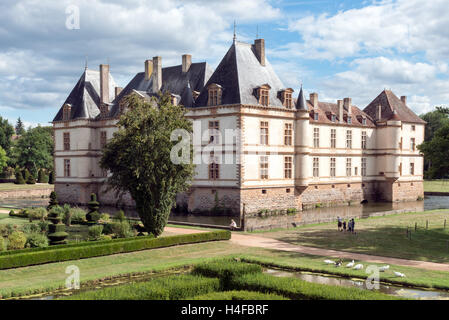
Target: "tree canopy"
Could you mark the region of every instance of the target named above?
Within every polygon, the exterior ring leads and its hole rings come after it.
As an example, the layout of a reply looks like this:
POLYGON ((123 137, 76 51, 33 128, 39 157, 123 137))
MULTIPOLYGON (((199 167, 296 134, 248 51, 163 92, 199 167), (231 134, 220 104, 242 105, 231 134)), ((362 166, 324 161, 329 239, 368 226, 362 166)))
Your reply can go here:
POLYGON ((23 135, 25 132, 25 128, 23 123, 20 117, 17 120, 15 128, 15 131, 17 135, 23 135))
POLYGON ((7 164, 8 158, 6 154, 6 152, 1 146, 0 148, 0 171, 1 173, 6 166, 7 168, 7 164))
POLYGON ((437 178, 445 178, 449 177, 449 123, 445 123, 441 128, 437 129, 430 141, 427 141, 417 147, 425 155, 425 159, 431 164, 427 167, 426 178, 434 179, 437 178))
MULTIPOLYGON (((104 148, 100 166, 111 172, 108 182, 117 190, 129 192, 136 203, 136 209, 147 231, 158 237, 161 234, 166 224, 177 194, 187 189, 192 178, 194 166, 191 162, 175 164, 171 159, 171 150, 179 141, 171 141, 172 132, 177 129, 182 129, 191 134, 192 130, 192 123, 184 117, 186 110, 181 106, 171 104, 170 95, 166 94, 148 103, 136 95, 129 95, 125 101, 127 112, 122 115, 118 123, 119 130, 114 135, 104 148)), ((189 143, 188 156, 191 160, 193 151, 189 143)))
POLYGON ((449 124, 449 108, 441 107, 436 107, 436 110, 427 113, 420 116, 423 120, 427 122, 425 129, 425 141, 431 141, 435 133, 438 129, 442 127, 446 124, 449 124))
POLYGON ((0 115, 0 147, 8 154, 9 154, 11 145, 11 138, 15 131, 14 132, 14 127, 9 123, 7 119, 3 119, 0 115))

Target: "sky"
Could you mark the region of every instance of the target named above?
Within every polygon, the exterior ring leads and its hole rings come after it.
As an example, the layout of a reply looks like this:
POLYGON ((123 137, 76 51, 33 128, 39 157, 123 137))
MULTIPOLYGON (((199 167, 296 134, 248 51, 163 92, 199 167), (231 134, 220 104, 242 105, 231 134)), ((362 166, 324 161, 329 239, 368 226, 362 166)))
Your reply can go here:
POLYGON ((324 0, 150 0, 1 0, 0 5, 0 115, 14 124, 19 116, 29 126, 49 124, 84 71, 86 61, 89 68, 97 70, 100 63, 109 63, 111 73, 118 85, 124 87, 136 73, 144 71, 144 60, 161 55, 163 67, 181 64, 181 55, 187 53, 192 54, 193 62, 207 61, 214 69, 231 45, 235 20, 237 41, 252 43, 257 36, 265 39, 267 57, 285 86, 293 88, 297 95, 301 82, 306 93, 317 92, 321 101, 334 102, 345 97, 351 97, 354 104, 363 109, 384 89, 390 89, 398 96, 406 95, 409 108, 419 114, 433 110, 437 106, 449 104, 449 6, 446 0, 328 1, 324 0))

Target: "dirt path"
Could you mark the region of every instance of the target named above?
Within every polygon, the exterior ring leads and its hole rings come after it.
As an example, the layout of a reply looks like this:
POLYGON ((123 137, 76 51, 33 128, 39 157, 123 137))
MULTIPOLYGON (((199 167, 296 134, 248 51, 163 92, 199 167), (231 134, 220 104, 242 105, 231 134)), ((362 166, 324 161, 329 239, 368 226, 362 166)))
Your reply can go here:
POLYGON ((232 237, 230 241, 240 245, 254 247, 302 253, 311 255, 315 255, 338 258, 376 263, 392 264, 402 266, 413 267, 430 270, 443 271, 449 271, 449 264, 436 263, 430 262, 411 260, 395 258, 376 256, 364 254, 346 252, 326 249, 317 248, 291 244, 277 240, 258 236, 240 234, 240 233, 233 232, 232 237))

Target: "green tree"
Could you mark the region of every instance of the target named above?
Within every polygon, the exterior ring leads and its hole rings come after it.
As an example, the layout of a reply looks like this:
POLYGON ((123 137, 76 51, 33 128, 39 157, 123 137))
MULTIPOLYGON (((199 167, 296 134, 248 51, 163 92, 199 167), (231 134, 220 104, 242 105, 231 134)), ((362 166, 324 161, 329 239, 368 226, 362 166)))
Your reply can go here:
POLYGON ((5 151, 8 156, 10 154, 11 142, 11 138, 14 133, 14 127, 9 123, 7 119, 2 119, 4 118, 0 117, 0 147, 2 147, 5 151))
POLYGON ((15 128, 15 131, 17 135, 23 135, 25 132, 25 128, 23 123, 20 117, 17 120, 15 128))
MULTIPOLYGON (((186 190, 193 175, 194 166, 191 162, 178 164, 172 163, 170 155, 172 148, 179 142, 170 140, 172 132, 176 129, 183 129, 190 133, 192 132, 192 123, 184 117, 186 110, 181 106, 171 105, 169 94, 165 94, 157 99, 153 98, 149 103, 134 95, 129 95, 125 101, 129 111, 122 115, 118 123, 119 129, 103 150, 103 155, 99 163, 102 168, 110 170, 111 175, 107 182, 118 191, 128 191, 136 203, 136 210, 147 231, 158 237, 162 233, 175 200, 176 194, 186 190)), ((193 149, 190 145, 188 154, 192 160, 193 149)))
POLYGON ((449 124, 449 108, 440 107, 436 107, 436 110, 420 115, 420 118, 427 122, 425 129, 425 141, 431 141, 436 131, 440 128, 446 124, 449 124))
POLYGON ((0 172, 2 172, 4 168, 8 167, 7 166, 8 158, 6 154, 6 152, 0 145, 0 172))
POLYGON ((28 129, 18 140, 14 150, 14 155, 17 165, 26 168, 36 176, 37 168, 53 169, 53 148, 52 127, 43 127, 39 126, 37 127, 28 129))
POLYGON ((424 155, 425 159, 431 163, 427 170, 425 174, 426 178, 434 179, 437 178, 444 178, 449 176, 449 124, 445 124, 440 128, 436 131, 432 139, 423 143, 417 147, 424 155))

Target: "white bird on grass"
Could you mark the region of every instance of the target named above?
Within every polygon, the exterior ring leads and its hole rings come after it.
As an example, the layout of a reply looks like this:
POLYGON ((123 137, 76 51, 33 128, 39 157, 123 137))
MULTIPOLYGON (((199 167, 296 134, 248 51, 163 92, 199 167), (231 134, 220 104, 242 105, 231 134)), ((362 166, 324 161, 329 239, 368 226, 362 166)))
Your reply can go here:
POLYGON ((350 261, 346 266, 346 267, 351 268, 353 267, 355 262, 354 261, 353 259, 351 263, 350 261))
POLYGON ((323 261, 327 264, 335 264, 335 261, 329 260, 327 259, 323 261))
POLYGON ((358 264, 356 265, 355 265, 353 269, 358 270, 364 269, 363 268, 363 264, 358 264))
POLYGON ((399 277, 405 277, 405 274, 404 274, 400 272, 394 271, 394 274, 399 277))
POLYGON ((380 273, 381 272, 383 272, 389 269, 390 266, 388 265, 386 265, 379 268, 380 273))

